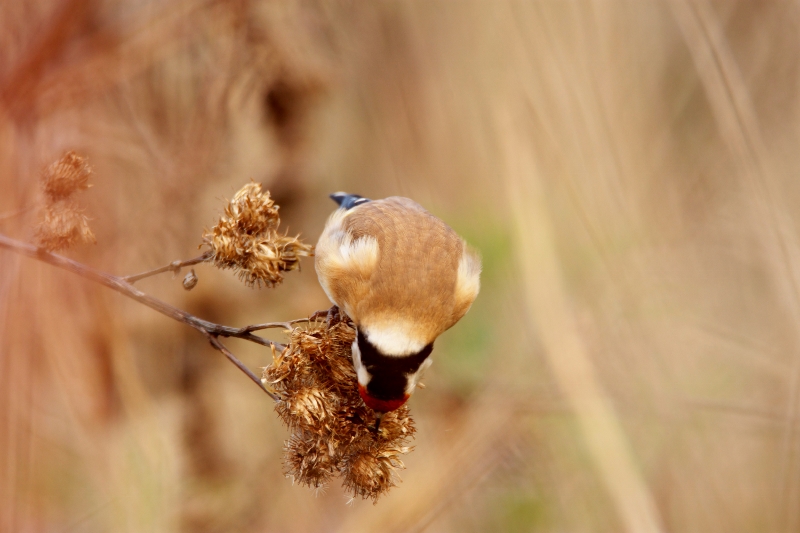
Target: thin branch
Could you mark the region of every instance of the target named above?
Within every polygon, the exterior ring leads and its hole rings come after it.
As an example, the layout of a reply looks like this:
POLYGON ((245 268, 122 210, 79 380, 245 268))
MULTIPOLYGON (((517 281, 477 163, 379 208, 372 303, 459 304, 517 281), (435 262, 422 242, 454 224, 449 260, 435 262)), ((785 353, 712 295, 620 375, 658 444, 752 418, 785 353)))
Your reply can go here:
POLYGON ((265 346, 272 346, 281 351, 286 345, 273 342, 253 334, 250 326, 235 328, 218 324, 204 320, 140 291, 124 278, 103 272, 60 255, 49 252, 31 245, 0 234, 0 246, 15 252, 69 271, 91 281, 104 285, 177 321, 185 323, 206 335, 213 347, 220 351, 274 400, 274 395, 270 393, 253 373, 219 342, 218 337, 236 337, 265 346))
POLYGON ((288 321, 280 322, 273 322, 251 325, 243 327, 238 331, 242 334, 265 329, 274 328, 283 328, 289 331, 293 329, 293 325, 297 323, 306 323, 312 320, 308 318, 301 318, 288 321))
POLYGON ((131 284, 141 279, 169 271, 175 273, 179 272, 182 267, 190 266, 207 261, 213 257, 214 253, 210 250, 197 257, 187 260, 176 260, 167 265, 148 271, 134 275, 122 277, 121 279, 131 284))
POLYGON ((275 401, 279 401, 277 397, 265 387, 261 380, 223 345, 216 336, 211 334, 206 331, 202 331, 205 335, 213 347, 222 353, 235 365, 275 401))

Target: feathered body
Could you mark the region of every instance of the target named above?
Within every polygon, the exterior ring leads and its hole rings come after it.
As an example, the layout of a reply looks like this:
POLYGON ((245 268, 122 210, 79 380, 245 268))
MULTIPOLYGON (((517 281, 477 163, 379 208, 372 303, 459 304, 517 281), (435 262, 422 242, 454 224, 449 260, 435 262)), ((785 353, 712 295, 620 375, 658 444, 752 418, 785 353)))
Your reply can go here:
POLYGON ((316 249, 315 265, 321 285, 332 302, 347 314, 357 327, 358 335, 353 347, 353 357, 364 399, 375 411, 387 411, 399 407, 412 392, 437 337, 453 325, 468 311, 479 291, 480 259, 451 228, 410 199, 395 197, 372 201, 353 195, 338 193, 331 196, 342 206, 329 217, 316 249))

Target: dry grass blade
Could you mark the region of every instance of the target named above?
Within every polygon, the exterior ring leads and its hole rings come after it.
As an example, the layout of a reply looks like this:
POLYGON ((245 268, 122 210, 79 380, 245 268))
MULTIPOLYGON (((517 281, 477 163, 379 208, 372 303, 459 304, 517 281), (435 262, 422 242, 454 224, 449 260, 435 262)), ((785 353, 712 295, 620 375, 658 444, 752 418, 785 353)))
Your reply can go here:
POLYGON ((533 325, 538 329, 545 352, 557 382, 574 410, 578 424, 592 459, 628 532, 663 532, 659 511, 639 469, 618 415, 601 382, 581 336, 565 290, 546 202, 539 181, 536 162, 524 146, 525 128, 507 115, 498 119, 498 131, 506 132, 506 186, 518 233, 518 255, 525 302, 537 319, 533 325))
MULTIPOLYGON (((724 33, 722 25, 711 4, 706 1, 693 2, 679 1, 670 4, 693 60, 716 121, 720 135, 741 169, 741 173, 751 198, 750 206, 766 261, 780 286, 785 308, 795 321, 800 320, 800 251, 797 234, 792 221, 791 210, 774 181, 775 170, 770 166, 767 147, 760 128, 752 95, 724 33)), ((796 530, 800 520, 795 504, 800 488, 800 450, 797 443, 800 430, 796 422, 800 401, 800 361, 795 361, 790 389, 791 393, 785 413, 786 428, 782 456, 784 478, 783 503, 786 531, 796 530)))

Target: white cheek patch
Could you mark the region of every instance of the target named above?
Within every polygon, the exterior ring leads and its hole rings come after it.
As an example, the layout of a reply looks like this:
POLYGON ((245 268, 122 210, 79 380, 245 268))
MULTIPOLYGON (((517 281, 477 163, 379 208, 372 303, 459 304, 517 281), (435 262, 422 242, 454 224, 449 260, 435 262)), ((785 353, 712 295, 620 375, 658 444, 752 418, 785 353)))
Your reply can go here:
POLYGON ((362 363, 360 349, 358 345, 358 339, 356 338, 352 345, 352 356, 354 367, 356 371, 359 384, 366 387, 371 379, 371 376, 364 365, 362 363))
MULTIPOLYGON (((339 209, 330 216, 317 244, 315 266, 321 286, 331 302, 342 307, 347 314, 354 318, 353 310, 348 304, 354 303, 345 295, 341 294, 342 287, 341 278, 367 280, 377 267, 380 253, 378 242, 373 236, 366 236, 356 239, 347 231, 343 227, 343 220, 354 211, 339 209)), ((362 283, 360 290, 365 289, 362 283)))
POLYGON ((480 288, 480 282, 481 262, 477 255, 465 246, 464 251, 459 262, 456 285, 456 299, 472 302, 478 295, 480 288))
POLYGON ((379 255, 379 248, 377 240, 373 237, 367 236, 362 237, 355 240, 351 240, 348 234, 339 247, 339 251, 342 263, 346 268, 355 270, 363 275, 367 276, 373 271, 377 264, 379 255))
POLYGON ((432 364, 432 360, 429 356, 420 366, 416 372, 408 376, 408 380, 407 385, 405 390, 406 394, 411 395, 415 389, 424 372, 432 364))
POLYGON ((340 250, 344 242, 349 242, 349 234, 343 230, 341 226, 344 215, 342 210, 336 210, 329 218, 317 244, 316 249, 315 267, 317 271, 320 284, 328 297, 332 303, 337 304, 333 296, 333 290, 329 283, 329 277, 335 274, 335 271, 344 267, 343 260, 341 256, 340 250))

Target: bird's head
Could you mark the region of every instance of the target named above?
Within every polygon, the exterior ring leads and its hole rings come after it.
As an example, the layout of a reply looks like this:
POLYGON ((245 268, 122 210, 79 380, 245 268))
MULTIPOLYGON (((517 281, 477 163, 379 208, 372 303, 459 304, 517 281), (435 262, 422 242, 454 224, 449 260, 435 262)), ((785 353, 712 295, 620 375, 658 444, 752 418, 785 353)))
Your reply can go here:
POLYGON ((370 341, 368 335, 359 329, 352 347, 353 362, 357 373, 359 393, 365 404, 378 413, 384 413, 398 409, 407 401, 413 392, 422 373, 431 363, 429 356, 433 347, 432 343, 425 346, 418 352, 402 355, 391 355, 384 353, 370 341))

